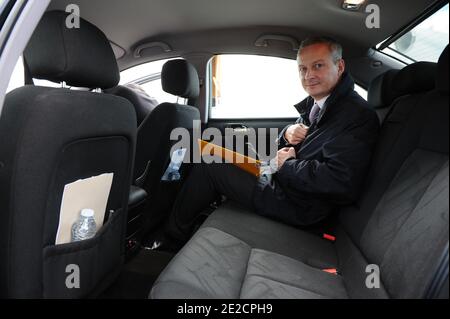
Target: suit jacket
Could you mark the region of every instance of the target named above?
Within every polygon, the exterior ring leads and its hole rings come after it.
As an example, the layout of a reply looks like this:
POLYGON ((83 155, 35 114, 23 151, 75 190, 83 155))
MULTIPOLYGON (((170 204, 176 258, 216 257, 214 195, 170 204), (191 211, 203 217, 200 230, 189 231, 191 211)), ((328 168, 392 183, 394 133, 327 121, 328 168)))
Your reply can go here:
MULTIPOLYGON (((375 111, 369 108, 367 102, 354 91, 354 81, 348 73, 344 73, 335 89, 327 100, 314 123, 309 123, 309 114, 314 103, 313 99, 309 97, 295 106, 301 115, 296 123, 302 123, 310 127, 307 137, 300 145, 295 146, 296 152, 296 158, 288 159, 278 172, 270 179, 264 176, 259 179, 253 195, 254 205, 258 213, 297 226, 311 225, 328 216, 337 206, 350 204, 358 198, 369 167, 373 149, 379 133, 379 121, 375 111)), ((287 146, 287 142, 284 138, 285 128, 279 136, 279 148, 287 146)))

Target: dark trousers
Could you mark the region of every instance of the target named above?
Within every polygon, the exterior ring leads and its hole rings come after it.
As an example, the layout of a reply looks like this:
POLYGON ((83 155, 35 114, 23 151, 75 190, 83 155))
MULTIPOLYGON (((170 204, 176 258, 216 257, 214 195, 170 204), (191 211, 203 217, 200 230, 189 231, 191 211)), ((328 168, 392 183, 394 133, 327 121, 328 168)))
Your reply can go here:
POLYGON ((254 210, 253 201, 253 192, 256 185, 256 177, 231 164, 225 163, 213 163, 209 164, 201 163, 193 167, 190 174, 177 197, 167 225, 167 231, 170 236, 180 240, 186 240, 192 232, 198 217, 219 195, 223 195, 251 210, 254 210))

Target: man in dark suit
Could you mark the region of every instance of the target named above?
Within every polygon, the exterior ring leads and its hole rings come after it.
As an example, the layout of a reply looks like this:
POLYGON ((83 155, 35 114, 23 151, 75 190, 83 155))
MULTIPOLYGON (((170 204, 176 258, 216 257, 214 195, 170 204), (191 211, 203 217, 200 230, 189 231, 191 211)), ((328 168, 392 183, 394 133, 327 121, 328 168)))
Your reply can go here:
POLYGON ((296 226, 307 226, 318 222, 330 214, 336 206, 349 204, 357 199, 369 166, 373 147, 377 139, 379 128, 378 118, 374 111, 368 108, 366 101, 354 91, 354 83, 351 77, 345 70, 345 63, 342 57, 342 47, 333 39, 326 37, 315 37, 303 41, 299 49, 298 64, 302 85, 310 96, 295 106, 301 116, 294 125, 289 126, 282 131, 279 138, 279 149, 276 160, 279 171, 270 178, 263 176, 257 179, 251 175, 230 164, 199 164, 193 169, 175 202, 168 224, 168 235, 183 240, 188 238, 198 215, 219 195, 224 195, 229 199, 236 201, 259 214, 296 226))

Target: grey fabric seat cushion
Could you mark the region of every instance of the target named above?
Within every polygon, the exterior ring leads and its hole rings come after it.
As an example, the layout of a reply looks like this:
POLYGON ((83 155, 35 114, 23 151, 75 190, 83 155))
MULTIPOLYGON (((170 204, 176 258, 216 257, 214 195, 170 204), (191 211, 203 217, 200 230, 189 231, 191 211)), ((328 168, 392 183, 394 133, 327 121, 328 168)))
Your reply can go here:
POLYGON ((260 216, 243 208, 234 202, 226 202, 209 217, 194 236, 172 261, 156 282, 150 294, 151 298, 286 298, 348 298, 341 277, 325 272, 321 269, 335 268, 338 263, 334 244, 317 236, 260 216))
POLYGON ((249 299, 262 298, 347 298, 343 282, 340 276, 330 274, 294 259, 271 251, 255 248, 243 241, 219 229, 207 227, 202 227, 172 261, 160 276, 149 295, 153 299, 186 298, 193 299, 202 298, 206 299, 215 298, 249 299))
POLYGON ((211 214, 202 226, 219 229, 241 240, 253 248, 269 251, 295 259, 316 268, 336 268, 337 264, 337 256, 334 243, 321 238, 316 235, 302 231, 297 228, 260 216, 251 211, 249 211, 234 202, 228 201, 211 214))

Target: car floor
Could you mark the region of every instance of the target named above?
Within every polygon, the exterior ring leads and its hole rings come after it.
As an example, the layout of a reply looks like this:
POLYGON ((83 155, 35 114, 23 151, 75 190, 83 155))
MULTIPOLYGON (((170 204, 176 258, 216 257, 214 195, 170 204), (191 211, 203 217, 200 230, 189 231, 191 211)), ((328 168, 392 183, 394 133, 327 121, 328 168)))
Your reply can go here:
POLYGON ((123 269, 115 283, 104 292, 99 298, 102 299, 147 299, 152 286, 162 271, 174 256, 174 254, 168 252, 151 250, 143 248, 123 266, 123 269))

